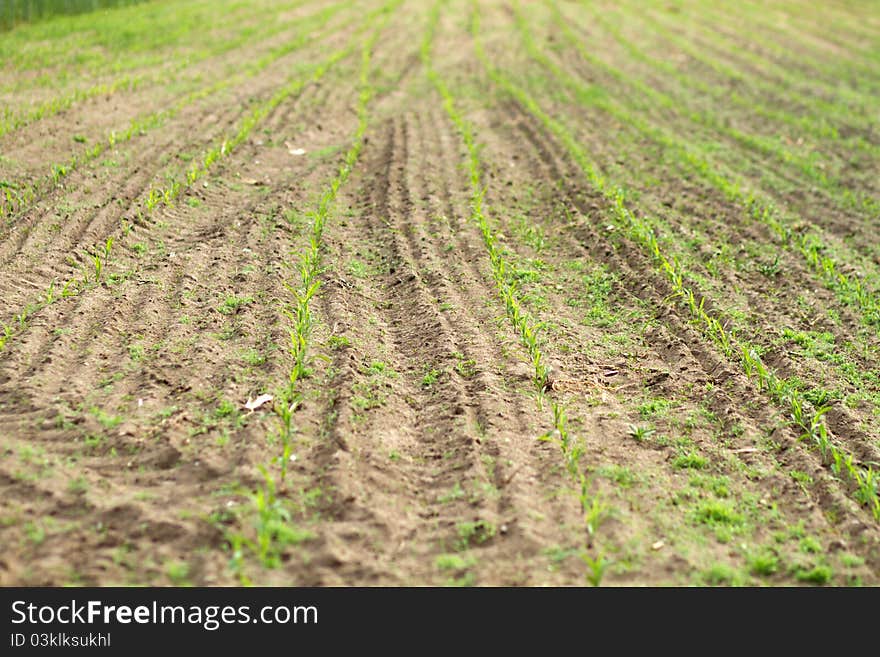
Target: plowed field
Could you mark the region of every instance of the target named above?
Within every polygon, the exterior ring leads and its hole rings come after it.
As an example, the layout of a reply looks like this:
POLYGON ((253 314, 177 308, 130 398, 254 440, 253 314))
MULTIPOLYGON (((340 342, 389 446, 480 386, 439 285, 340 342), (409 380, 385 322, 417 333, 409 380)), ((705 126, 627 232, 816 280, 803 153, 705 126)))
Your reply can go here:
POLYGON ((18 26, 0 36, 0 585, 878 585, 880 572, 880 14, 872 2, 565 2, 163 0, 18 26))

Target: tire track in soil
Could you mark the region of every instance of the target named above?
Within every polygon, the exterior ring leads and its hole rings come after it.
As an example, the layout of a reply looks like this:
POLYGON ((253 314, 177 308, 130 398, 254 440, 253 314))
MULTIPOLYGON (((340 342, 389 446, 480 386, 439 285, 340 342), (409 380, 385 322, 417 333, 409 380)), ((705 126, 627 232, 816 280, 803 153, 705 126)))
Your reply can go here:
MULTIPOLYGON (((562 148, 515 103, 509 103, 503 125, 512 126, 539 157, 548 176, 565 182, 563 189, 567 200, 585 220, 565 228, 574 244, 581 253, 594 261, 601 262, 620 275, 627 293, 650 304, 661 324, 647 337, 655 354, 678 377, 691 378, 696 374, 695 385, 707 380, 715 384, 709 397, 710 409, 723 419, 727 428, 738 422, 757 429, 778 425, 778 413, 770 407, 754 408, 749 402, 757 395, 751 381, 734 369, 681 314, 681 310, 665 301, 671 292, 664 278, 657 274, 638 248, 622 240, 616 243, 598 232, 596 218, 606 202, 577 184, 570 188, 567 182, 581 178, 575 166, 569 162, 562 148)), ((850 537, 850 548, 859 550, 873 564, 880 563, 880 550, 876 539, 869 534, 870 526, 864 510, 859 508, 841 487, 841 483, 822 465, 817 453, 801 444, 788 428, 777 428, 771 437, 783 446, 775 457, 785 471, 798 470, 809 473, 815 481, 812 503, 830 516, 845 517, 839 523, 842 531, 850 537)), ((782 486, 793 508, 797 508, 801 491, 790 478, 758 482, 773 494, 773 486, 782 486)), ((750 449, 746 434, 731 437, 730 446, 733 453, 738 449, 750 449)), ((686 387, 669 378, 668 388, 680 396, 686 387)), ((745 457, 736 457, 749 462, 765 458, 763 453, 750 453, 745 457)), ((846 443, 848 447, 870 449, 870 445, 846 443)), ((844 422, 837 425, 849 428, 844 422)))
MULTIPOLYGON (((330 536, 322 537, 322 547, 331 553, 322 559, 326 572, 316 582, 382 581, 379 573, 404 571, 395 581, 427 581, 434 557, 455 550, 457 523, 489 521, 500 533, 470 550, 478 558, 477 577, 506 582, 532 581, 537 573, 506 571, 498 565, 534 558, 550 533, 561 534, 557 527, 535 529, 529 512, 536 512, 541 498, 535 494, 547 460, 546 450, 535 448, 541 429, 529 426, 523 396, 507 390, 500 374, 486 364, 501 362, 498 348, 478 331, 493 321, 483 310, 491 293, 484 280, 459 273, 442 248, 459 234, 448 227, 434 236, 422 215, 426 207, 438 212, 442 196, 451 194, 447 153, 436 153, 454 138, 446 125, 444 134, 437 133, 436 111, 425 110, 431 124, 426 129, 413 112, 384 124, 364 152, 364 189, 356 202, 358 222, 347 226, 333 242, 343 246, 363 235, 364 251, 380 255, 382 274, 360 293, 336 275, 324 286, 322 309, 334 326, 351 326, 378 309, 381 313, 379 341, 388 341, 390 365, 406 380, 393 382, 393 397, 365 429, 350 410, 351 388, 340 392, 333 404, 338 413, 331 440, 323 446, 327 485, 342 499, 330 536), (427 366, 443 370, 438 383, 430 389, 418 384, 427 366), (457 485, 469 492, 466 499, 439 500, 457 485), (455 372, 456 362, 475 361, 472 377, 455 372), (476 482, 490 483, 489 495, 472 495, 476 482), (425 183, 431 173, 440 173, 439 189, 430 189, 425 183), (361 556, 350 566, 353 553, 370 552, 369 566, 361 556), (381 499, 365 502, 362 486, 381 499), (451 310, 440 311, 438 300, 452 300, 451 310), (401 458, 386 461, 388 452, 399 450, 401 458), (401 416, 413 430, 399 429, 401 416), (396 515, 402 507, 408 510, 403 521, 396 515), (392 547, 376 552, 376 543, 392 547), (544 463, 532 464, 536 452, 544 463), (375 509, 391 509, 390 517, 375 509), (409 142, 419 140, 415 152, 409 142), (422 228, 417 235, 412 222, 422 228)), ((371 358, 350 353, 339 362, 341 380, 363 380, 359 372, 371 358)), ((512 379, 523 373, 498 368, 512 379)), ((459 182, 457 192, 467 198, 459 182)))
MULTIPOLYGON (((439 184, 432 181, 436 174, 433 163, 443 163, 439 170, 446 174, 457 170, 464 157, 458 138, 448 120, 435 106, 429 111, 417 114, 414 118, 426 117, 431 132, 424 130, 418 120, 418 134, 431 140, 420 139, 418 151, 423 159, 416 177, 415 196, 427 201, 430 214, 445 216, 449 221, 445 240, 426 231, 431 249, 427 257, 430 267, 441 271, 449 269, 447 246, 454 239, 468 266, 463 272, 447 271, 441 279, 452 282, 435 291, 436 298, 450 299, 454 308, 466 310, 471 316, 457 322, 457 312, 449 314, 454 333, 467 336, 467 341, 478 346, 477 351, 488 362, 500 365, 485 370, 487 405, 494 401, 504 401, 503 407, 496 413, 514 413, 516 428, 499 429, 499 462, 508 464, 498 476, 504 484, 500 508, 516 517, 524 537, 537 547, 578 541, 564 527, 572 528, 575 534, 581 530, 574 505, 547 500, 548 492, 563 489, 566 481, 559 471, 558 456, 548 444, 535 439, 550 427, 530 427, 528 417, 534 413, 531 397, 533 383, 531 366, 522 360, 508 358, 498 344, 486 336, 485 327, 498 320, 487 310, 479 312, 481 308, 492 308, 496 294, 475 226, 468 226, 469 218, 460 216, 456 208, 468 207, 469 191, 458 177, 457 184, 445 176, 439 184), (479 290, 467 295, 458 292, 459 288, 479 290), (457 189, 459 201, 454 201, 451 191, 457 189)), ((519 348, 517 338, 508 332, 499 331, 507 343, 519 348)), ((414 234, 410 238, 411 251, 415 252, 420 248, 414 234)), ((565 573, 567 583, 580 576, 569 571, 565 573)))

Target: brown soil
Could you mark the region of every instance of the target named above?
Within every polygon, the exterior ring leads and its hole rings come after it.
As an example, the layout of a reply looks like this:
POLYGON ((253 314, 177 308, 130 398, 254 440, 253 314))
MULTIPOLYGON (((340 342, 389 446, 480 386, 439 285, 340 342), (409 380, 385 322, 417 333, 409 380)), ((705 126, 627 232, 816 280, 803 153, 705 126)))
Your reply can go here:
MULTIPOLYGON (((476 135, 486 217, 529 317, 541 325, 541 350, 552 371, 544 392, 536 390, 530 358, 501 301, 483 236, 473 217, 467 148, 423 66, 419 53, 430 6, 406 2, 392 13, 372 51, 370 100, 364 148, 327 217, 320 247, 320 287, 311 302, 310 375, 299 383, 291 452, 281 477, 278 404, 247 410, 244 403, 265 393, 278 397, 290 377, 293 295, 315 212, 337 175, 358 124, 360 48, 269 112, 238 147, 171 205, 145 210, 146 196, 224 137, 306 65, 322 62, 336 49, 365 39, 352 10, 343 11, 324 27, 326 38, 187 106, 166 121, 80 165, 57 186, 47 185, 0 229, 0 322, 13 328, 0 360, 0 585, 260 584, 273 585, 585 585, 597 554, 609 564, 601 583, 623 585, 879 583, 879 522, 788 422, 788 415, 697 327, 650 256, 611 225, 608 203, 541 121, 499 89, 476 58, 465 2, 444 3, 433 44, 434 64, 476 135), (569 431, 583 446, 584 493, 601 508, 600 521, 590 527, 554 433, 553 403, 565 407, 569 431), (272 473, 283 530, 269 554, 260 555, 255 491, 266 491, 263 471, 272 473), (93 267, 90 253, 114 238, 101 280, 60 299, 60 286, 93 267)), ((767 229, 703 180, 683 178, 657 149, 601 111, 576 105, 561 92, 533 96, 555 116, 564 117, 597 165, 638 194, 634 211, 662 219, 670 245, 689 245, 706 309, 736 320, 778 374, 839 392, 826 419, 830 432, 862 465, 880 463, 880 433, 876 428, 878 333, 818 281, 798 255, 777 247, 767 229), (824 361, 783 337, 782 330, 828 334, 844 360, 824 361), (751 248, 777 253, 781 277, 760 274, 751 248), (709 267, 722 245, 733 245, 732 261, 709 267)), ((243 49, 185 68, 179 87, 148 87, 82 103, 3 137, 0 177, 31 183, 65 158, 109 133, 229 74, 243 49)), ((494 62, 525 85, 549 74, 523 52, 508 3, 480 3, 481 39, 494 62)), ((837 236, 868 221, 828 201, 833 213, 821 220, 793 201, 785 208, 837 236)), ((613 80, 569 52, 552 52, 553 59, 579 79, 613 85, 613 80)), ((293 28, 257 45, 252 59, 297 35, 293 28)), ((681 135, 686 119, 651 115, 681 135)), ((534 28, 541 44, 552 34, 542 13, 534 28)), ((829 44, 814 36, 803 47, 824 54, 829 44)))

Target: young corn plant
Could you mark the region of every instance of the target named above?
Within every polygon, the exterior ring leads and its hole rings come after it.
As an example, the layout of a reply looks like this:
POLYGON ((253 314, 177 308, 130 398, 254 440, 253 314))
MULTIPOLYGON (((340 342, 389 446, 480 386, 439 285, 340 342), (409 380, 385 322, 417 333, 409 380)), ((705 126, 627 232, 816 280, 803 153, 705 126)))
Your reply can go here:
POLYGON ((592 586, 597 587, 601 585, 601 582, 609 563, 602 554, 594 558, 590 556, 587 552, 581 552, 580 557, 584 562, 588 569, 585 575, 586 579, 592 586))
POLYGON ((6 344, 13 334, 13 330, 11 326, 7 325, 3 325, 2 330, 2 335, 0 335, 0 352, 4 349, 6 344))

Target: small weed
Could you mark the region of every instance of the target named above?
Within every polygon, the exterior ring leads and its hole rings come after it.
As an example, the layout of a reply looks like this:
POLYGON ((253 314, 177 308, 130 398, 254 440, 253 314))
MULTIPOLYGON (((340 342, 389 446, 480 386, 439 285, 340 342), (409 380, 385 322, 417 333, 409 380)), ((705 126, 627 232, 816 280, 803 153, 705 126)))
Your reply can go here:
POLYGON ((824 565, 817 565, 810 569, 804 568, 800 568, 796 570, 795 575, 798 581, 821 585, 828 583, 831 579, 833 574, 831 567, 824 565))
POLYGON ((354 259, 348 262, 347 269, 348 273, 357 278, 366 278, 368 274, 367 266, 363 263, 354 259))
POLYGON ((764 550, 748 557, 748 563, 750 572, 757 576, 770 576, 777 572, 779 567, 779 559, 774 553, 768 550, 764 550))
POLYGON ((351 344, 350 340, 344 336, 338 336, 334 335, 329 338, 328 343, 329 347, 333 350, 338 350, 349 347, 351 344))
POLYGON ((35 545, 40 545, 46 540, 46 532, 42 525, 37 524, 29 520, 24 526, 25 535, 29 541, 35 545))
POLYGON ((810 554, 817 554, 822 552, 822 545, 818 540, 810 536, 805 536, 800 542, 799 547, 802 552, 810 554))
POLYGON ((465 378, 471 378, 475 376, 477 372, 476 365, 476 361, 472 359, 468 359, 460 358, 455 367, 456 372, 461 376, 465 378))
POLYGON ((178 561, 173 561, 166 564, 165 570, 168 577, 176 587, 186 584, 190 569, 188 564, 186 562, 178 561))
POLYGON ((661 417, 665 415, 669 409, 674 405, 672 401, 664 399, 653 399, 645 402, 638 407, 638 412, 643 419, 649 419, 652 417, 661 417))
POLYGON ((762 262, 758 263, 758 271, 768 278, 774 278, 780 273, 781 267, 778 254, 776 255, 772 263, 770 262, 762 262))
POLYGON ((456 482, 452 489, 448 492, 438 496, 438 502, 444 504, 465 497, 465 492, 460 483, 456 482))
POLYGON ((440 554, 435 561, 435 566, 442 571, 461 571, 466 570, 472 567, 476 564, 476 559, 471 556, 465 556, 458 554, 440 554))
POLYGON ((242 358, 249 366, 257 367, 266 363, 267 359, 265 355, 259 351, 253 348, 246 351, 242 354, 242 358))
POLYGON ((633 425, 629 425, 628 434, 638 442, 643 442, 651 438, 656 433, 655 429, 649 427, 633 425))
POLYGON ((75 495, 87 492, 89 487, 88 482, 84 476, 80 475, 71 480, 68 484, 67 489, 69 492, 75 495))
POLYGON ((227 296, 217 310, 222 314, 227 315, 235 315, 241 307, 254 303, 254 298, 249 296, 245 297, 227 296))
POLYGON ((215 411, 215 415, 219 418, 225 418, 236 415, 238 414, 238 410, 235 404, 228 400, 222 400, 215 411))
POLYGON ((673 467, 680 469, 703 469, 708 466, 708 462, 706 458, 694 452, 680 455, 673 460, 672 463, 673 467))
POLYGON ((712 566, 701 574, 701 578, 706 584, 714 586, 729 586, 738 583, 740 578, 736 570, 726 564, 718 563, 712 566))
POLYGON ((494 537, 496 532, 495 526, 487 521, 479 520, 478 521, 458 523, 456 527, 458 537, 457 544, 457 549, 461 551, 465 550, 474 545, 482 544, 494 537))
POLYGON ((104 428, 109 430, 115 428, 121 424, 124 418, 108 414, 104 410, 97 407, 92 407, 89 412, 104 428))
POLYGON ((743 521, 743 517, 730 504, 717 500, 702 502, 694 511, 694 515, 697 522, 710 525, 740 525, 743 521))
POLYGON ((434 368, 426 368, 426 372, 422 379, 421 384, 423 387, 430 388, 438 380, 440 375, 440 371, 434 368))
POLYGON ((144 353, 144 347, 140 344, 130 344, 128 350, 130 359, 135 362, 142 360, 144 353))

